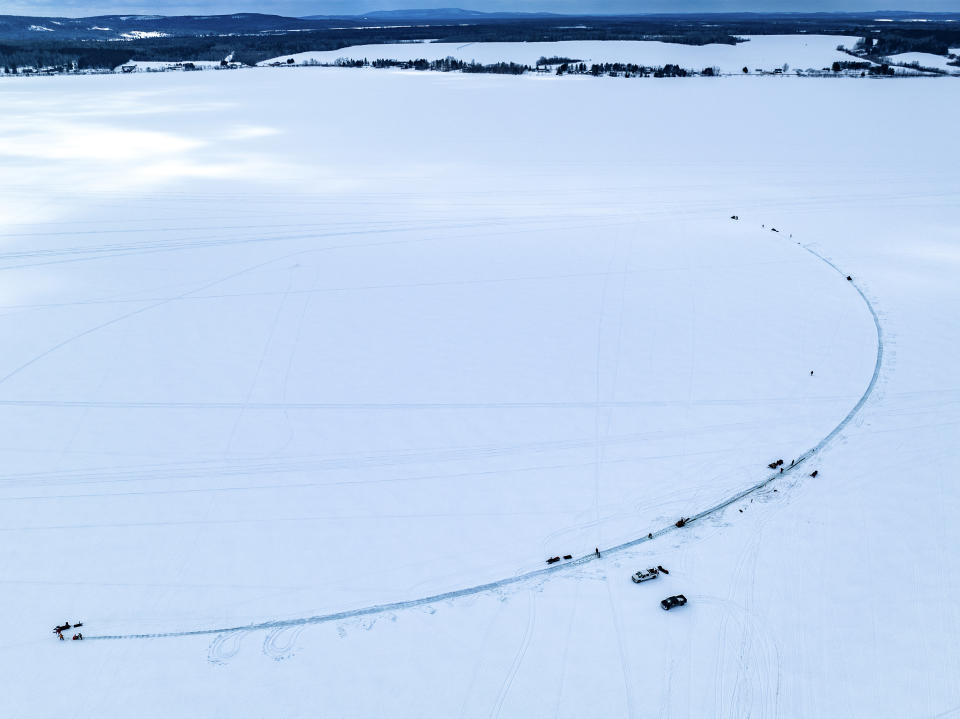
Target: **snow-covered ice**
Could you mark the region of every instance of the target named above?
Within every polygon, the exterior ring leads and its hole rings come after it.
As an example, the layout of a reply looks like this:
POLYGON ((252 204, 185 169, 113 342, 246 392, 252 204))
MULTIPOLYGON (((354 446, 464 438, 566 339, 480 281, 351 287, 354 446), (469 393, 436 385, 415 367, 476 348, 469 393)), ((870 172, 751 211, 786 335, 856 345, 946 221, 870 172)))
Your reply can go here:
POLYGON ((68 77, 3 85, 0 192, 0 415, 5 459, 0 492, 0 579, 4 587, 0 708, 5 716, 784 716, 948 716, 960 708, 957 587, 960 496, 950 470, 958 458, 958 180, 954 98, 938 78, 897 81, 637 80, 304 70, 68 77), (457 598, 304 625, 297 620, 436 595, 536 571, 553 555, 583 556, 668 526, 770 476, 768 461, 796 458, 827 436, 867 392, 866 403, 836 437, 806 464, 722 511, 644 544, 545 575, 457 598), (51 626, 80 619, 87 637, 196 632, 278 621, 274 627, 166 638, 57 642, 51 626), (630 574, 659 563, 672 573, 637 587, 630 574), (871 306, 882 326, 883 366, 872 384, 878 341, 871 306), (883 107, 867 125, 832 120, 862 114, 862 107, 883 107), (691 603, 665 614, 658 600, 679 592, 691 603), (924 133, 904 133, 922 116, 924 133))

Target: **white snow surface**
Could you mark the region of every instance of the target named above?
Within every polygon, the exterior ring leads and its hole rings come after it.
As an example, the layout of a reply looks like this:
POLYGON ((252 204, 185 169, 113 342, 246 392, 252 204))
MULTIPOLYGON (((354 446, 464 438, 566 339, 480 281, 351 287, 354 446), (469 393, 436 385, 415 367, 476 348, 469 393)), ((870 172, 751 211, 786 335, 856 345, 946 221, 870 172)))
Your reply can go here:
POLYGON ((699 46, 653 41, 574 41, 517 43, 503 42, 456 44, 450 43, 358 45, 333 51, 320 51, 281 56, 261 63, 286 62, 291 58, 297 63, 332 63, 338 59, 359 59, 434 60, 449 57, 486 64, 504 61, 534 65, 540 57, 567 57, 587 62, 618 62, 657 66, 669 63, 696 70, 716 66, 726 73, 740 73, 745 65, 751 73, 758 69, 769 72, 786 64, 795 69, 816 69, 829 68, 835 60, 851 60, 850 56, 836 49, 838 45, 852 47, 859 38, 841 36, 796 35, 743 36, 747 41, 736 45, 714 44, 699 46))
POLYGON ((157 38, 168 37, 169 34, 157 31, 131 31, 121 34, 121 37, 128 39, 136 39, 157 38))
MULTIPOLYGON (((180 62, 162 61, 138 61, 127 62, 126 65, 134 65, 137 71, 152 71, 175 70, 182 69, 183 63, 192 63, 196 68, 203 69, 212 69, 220 67, 220 61, 198 60, 188 60, 180 62)), ((119 72, 119 66, 114 70, 119 72)))
POLYGON ((935 717, 960 711, 958 489, 953 470, 960 458, 960 323, 956 101, 941 81, 679 80, 483 76, 298 69, 64 77, 4 87, 0 161, 0 416, 5 460, 0 489, 3 715, 21 717, 398 716, 935 717), (667 527, 771 476, 766 463, 784 457, 788 472, 721 511, 632 548, 463 596, 350 615, 351 611, 465 589, 538 570, 554 554, 581 557, 667 527), (850 422, 796 472, 788 464, 828 436, 865 397, 850 422), (83 619, 85 642, 57 641, 51 627, 83 619), (671 574, 637 587, 629 575, 659 563, 671 574), (864 107, 883 107, 867 125, 822 120, 859 115, 864 107), (666 613, 658 600, 679 592, 690 604, 666 613), (901 132, 923 116, 924 133, 901 132))
POLYGON ((960 67, 948 65, 950 58, 930 53, 916 52, 909 52, 892 55, 888 57, 890 62, 896 64, 901 65, 917 63, 922 67, 926 67, 944 70, 950 73, 960 73, 960 67))

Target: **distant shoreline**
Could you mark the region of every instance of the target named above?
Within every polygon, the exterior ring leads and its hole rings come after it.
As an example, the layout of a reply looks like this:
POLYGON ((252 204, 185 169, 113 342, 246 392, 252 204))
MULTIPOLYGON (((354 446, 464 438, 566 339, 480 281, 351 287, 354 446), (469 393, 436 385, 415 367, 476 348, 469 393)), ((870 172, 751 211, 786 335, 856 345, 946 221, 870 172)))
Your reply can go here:
MULTIPOLYGON (((0 15, 0 67, 4 74, 18 74, 23 68, 39 73, 110 70, 129 64, 227 63, 250 66, 305 53, 329 53, 360 46, 445 45, 456 47, 497 43, 656 42, 691 48, 711 46, 730 49, 741 46, 746 38, 783 37, 827 38, 825 47, 831 49, 842 43, 859 61, 881 64, 890 56, 913 55, 937 59, 930 72, 960 70, 960 13, 742 13, 660 14, 625 16, 569 15, 494 15, 456 10, 411 15, 411 11, 319 18, 293 18, 249 13, 209 16, 175 16, 112 15, 92 18, 59 18, 0 15)), ((648 59, 633 57, 596 57, 593 62, 629 62, 649 67, 671 62, 697 72, 710 65, 709 59, 698 58, 694 65, 679 56, 648 59)), ((786 62, 797 68, 820 70, 839 58, 831 57, 815 65, 784 57, 748 67, 770 70, 786 62)), ((532 65, 537 57, 457 58, 489 65, 500 61, 532 65)), ((442 57, 371 54, 368 59, 436 60, 442 57)))

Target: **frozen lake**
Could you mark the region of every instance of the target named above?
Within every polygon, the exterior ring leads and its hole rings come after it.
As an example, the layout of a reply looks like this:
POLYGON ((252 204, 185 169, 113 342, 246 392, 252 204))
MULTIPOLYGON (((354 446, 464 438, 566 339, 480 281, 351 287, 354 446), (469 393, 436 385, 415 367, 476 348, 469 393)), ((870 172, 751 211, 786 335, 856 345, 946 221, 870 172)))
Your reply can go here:
POLYGON ((58 78, 1 83, 0 184, 0 427, 4 433, 0 566, 6 595, 0 666, 10 685, 0 702, 12 716, 261 716, 825 716, 948 716, 960 706, 954 645, 958 627, 957 490, 948 470, 957 455, 957 200, 955 99, 943 81, 665 80, 481 76, 306 69, 58 78), (295 620, 454 591, 540 569, 550 555, 586 555, 668 526, 768 477, 767 462, 798 457, 834 430, 869 387, 878 350, 874 320, 856 285, 879 312, 886 348, 879 382, 860 413, 810 464, 688 528, 566 570, 458 599, 303 626, 295 620), (57 643, 49 627, 83 618, 87 637, 215 630, 278 620, 291 626, 170 638, 57 643), (672 573, 637 588, 632 571, 660 563, 672 573), (690 606, 664 614, 658 600, 682 591, 690 606), (868 127, 843 119, 882 105, 868 127), (70 676, 71 690, 51 694, 43 685, 70 676), (903 132, 922 114, 924 133, 903 132))

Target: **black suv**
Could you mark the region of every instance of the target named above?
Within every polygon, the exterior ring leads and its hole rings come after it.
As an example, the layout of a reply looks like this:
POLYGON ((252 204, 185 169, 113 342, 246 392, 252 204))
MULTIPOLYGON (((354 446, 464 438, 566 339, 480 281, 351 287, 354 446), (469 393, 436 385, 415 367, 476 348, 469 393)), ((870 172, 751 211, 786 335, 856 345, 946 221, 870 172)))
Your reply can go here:
POLYGON ((683 595, 675 595, 667 598, 661 601, 661 607, 665 610, 669 610, 675 607, 686 605, 688 599, 683 595))

